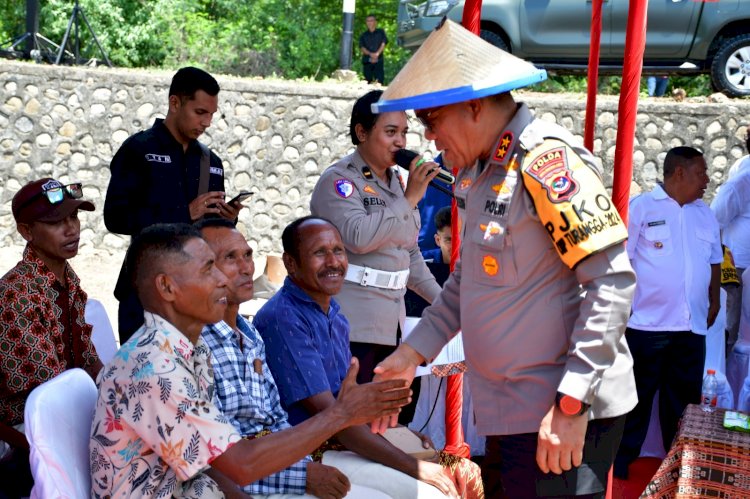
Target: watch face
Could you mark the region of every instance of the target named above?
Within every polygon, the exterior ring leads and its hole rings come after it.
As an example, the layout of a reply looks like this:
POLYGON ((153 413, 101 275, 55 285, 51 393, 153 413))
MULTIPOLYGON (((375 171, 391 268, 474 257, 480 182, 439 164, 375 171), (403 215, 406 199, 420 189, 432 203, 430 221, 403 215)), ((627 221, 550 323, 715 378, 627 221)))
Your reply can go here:
POLYGON ((567 415, 576 415, 580 414, 582 407, 582 402, 574 398, 567 395, 565 395, 560 398, 560 408, 563 413, 567 415))

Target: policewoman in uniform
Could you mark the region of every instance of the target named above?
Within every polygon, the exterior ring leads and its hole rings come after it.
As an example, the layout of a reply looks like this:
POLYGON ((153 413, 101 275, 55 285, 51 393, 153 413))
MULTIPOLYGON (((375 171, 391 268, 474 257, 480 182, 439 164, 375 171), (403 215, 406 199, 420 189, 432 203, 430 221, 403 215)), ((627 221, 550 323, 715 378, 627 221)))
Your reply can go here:
POLYGON ((359 383, 371 380, 373 367, 394 350, 405 316, 404 296, 407 286, 431 303, 441 289, 425 264, 416 242, 421 224, 417 204, 424 195, 428 184, 438 173, 438 165, 433 162, 425 162, 416 167, 419 157, 412 162, 406 186, 393 159, 394 152, 405 147, 408 124, 405 111, 374 114, 370 107, 381 97, 382 91, 376 89, 359 98, 353 107, 350 124, 350 137, 357 150, 327 169, 321 176, 314 189, 310 205, 312 214, 328 219, 339 229, 347 251, 349 266, 342 292, 335 297, 351 326, 350 338, 352 354, 360 360, 359 383))
POLYGON ((545 79, 547 73, 487 43, 453 22, 447 21, 431 35, 392 82, 376 106, 381 113, 413 108, 425 126, 425 137, 434 141, 448 166, 460 168, 454 193, 462 223, 460 260, 437 298, 406 341, 376 368, 376 379, 413 376, 417 364, 430 359, 461 329, 478 432, 487 436, 483 475, 487 497, 531 498, 542 497, 604 498, 608 474, 622 434, 625 416, 637 401, 630 353, 624 335, 636 280, 623 244, 628 233, 605 189, 593 156, 564 128, 535 118, 524 104, 516 103, 510 91, 545 79))

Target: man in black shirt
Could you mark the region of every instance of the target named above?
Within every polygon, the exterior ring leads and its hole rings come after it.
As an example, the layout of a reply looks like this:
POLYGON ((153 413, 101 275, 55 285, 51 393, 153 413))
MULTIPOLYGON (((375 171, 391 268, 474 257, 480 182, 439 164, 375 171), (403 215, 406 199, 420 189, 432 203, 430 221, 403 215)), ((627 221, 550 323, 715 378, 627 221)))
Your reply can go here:
POLYGON ((377 28, 377 20, 375 16, 371 14, 366 17, 367 30, 361 35, 359 41, 359 45, 363 56, 362 60, 364 76, 368 83, 372 83, 376 82, 384 84, 384 59, 382 55, 384 48, 388 41, 385 33, 383 29, 377 28))
MULTIPOLYGON (((169 91, 169 106, 165 120, 157 119, 150 129, 137 133, 126 140, 115 155, 110 165, 111 175, 104 206, 104 222, 111 232, 133 236, 154 223, 191 223, 205 216, 217 216, 234 220, 242 204, 229 204, 224 201, 224 172, 221 159, 196 140, 211 124, 213 114, 217 111, 219 85, 211 75, 197 68, 184 67, 174 75, 169 91)), ((130 282, 124 263, 115 290, 115 295, 120 302, 118 314, 118 326, 121 344, 143 323, 143 311, 130 282)))

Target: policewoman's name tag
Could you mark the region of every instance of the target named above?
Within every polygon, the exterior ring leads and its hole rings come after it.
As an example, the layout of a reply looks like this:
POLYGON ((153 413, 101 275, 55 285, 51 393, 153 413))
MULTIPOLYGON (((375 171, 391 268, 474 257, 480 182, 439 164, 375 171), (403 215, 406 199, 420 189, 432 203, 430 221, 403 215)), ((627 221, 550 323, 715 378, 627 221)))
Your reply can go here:
POLYGON ((563 141, 548 139, 528 152, 521 167, 523 182, 532 198, 539 217, 554 243, 555 248, 563 262, 572 269, 587 257, 627 239, 627 230, 597 174, 563 141))

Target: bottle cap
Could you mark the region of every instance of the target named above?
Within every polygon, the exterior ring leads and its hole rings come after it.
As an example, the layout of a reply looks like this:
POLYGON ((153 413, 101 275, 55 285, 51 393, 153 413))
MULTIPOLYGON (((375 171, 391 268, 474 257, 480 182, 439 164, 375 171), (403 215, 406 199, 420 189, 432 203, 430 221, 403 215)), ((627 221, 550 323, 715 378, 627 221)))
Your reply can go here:
POLYGON ((711 375, 715 374, 716 371, 713 369, 708 369, 707 372, 707 374, 711 374, 711 375))

